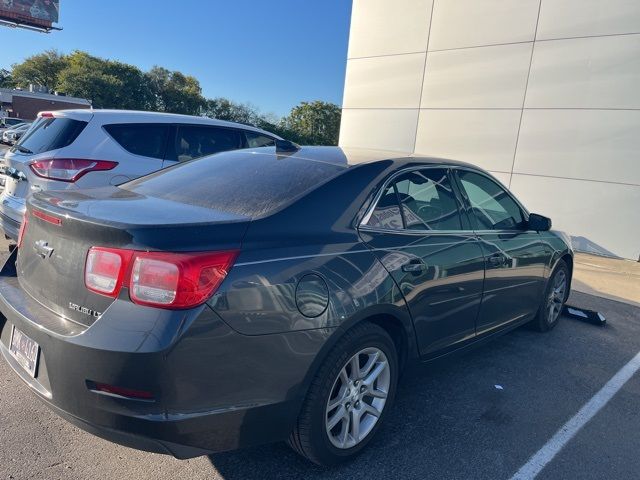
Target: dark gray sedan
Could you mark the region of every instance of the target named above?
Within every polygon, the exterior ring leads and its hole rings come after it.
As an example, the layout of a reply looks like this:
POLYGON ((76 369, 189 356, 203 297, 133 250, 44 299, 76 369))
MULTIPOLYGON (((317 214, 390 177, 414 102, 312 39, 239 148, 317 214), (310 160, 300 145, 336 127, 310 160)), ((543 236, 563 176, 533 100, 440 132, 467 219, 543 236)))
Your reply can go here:
POLYGON ((265 148, 224 153, 188 162, 115 187, 87 190, 37 193, 30 198, 18 245, 0 273, 0 349, 6 361, 40 398, 63 417, 90 432, 125 445, 184 458, 283 439, 313 462, 329 466, 351 457, 367 446, 392 406, 400 371, 411 361, 428 361, 528 323, 541 332, 554 328, 569 292, 574 256, 564 235, 550 231, 550 219, 528 212, 505 187, 481 169, 460 162, 327 147, 265 148))

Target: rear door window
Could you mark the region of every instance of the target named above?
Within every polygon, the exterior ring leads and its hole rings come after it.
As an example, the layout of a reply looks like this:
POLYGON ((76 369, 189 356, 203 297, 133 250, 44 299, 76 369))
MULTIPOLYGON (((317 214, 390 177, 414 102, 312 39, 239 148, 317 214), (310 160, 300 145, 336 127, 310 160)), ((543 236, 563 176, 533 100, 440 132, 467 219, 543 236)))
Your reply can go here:
POLYGON ((173 154, 168 155, 168 160, 175 160, 182 162, 225 151, 242 148, 242 139, 240 131, 228 128, 224 128, 199 125, 180 125, 177 129, 173 154))
POLYGON ((447 169, 434 168, 408 172, 399 176, 385 191, 378 202, 368 222, 369 226, 388 229, 424 230, 462 230, 461 217, 455 195, 452 189, 447 169))
POLYGON ((170 124, 157 124, 130 123, 128 124, 110 124, 103 127, 112 138, 123 148, 130 153, 147 157, 163 159, 165 151, 170 124))
POLYGON ((247 142, 247 146, 250 148, 255 148, 269 146, 274 146, 275 142, 274 138, 261 134, 254 132, 246 131, 245 134, 247 142))
POLYGON ((37 154, 65 147, 73 143, 78 136, 86 126, 88 122, 62 117, 43 117, 36 120, 36 121, 18 143, 21 148, 14 147, 12 151, 21 151, 27 153, 31 152, 37 154))

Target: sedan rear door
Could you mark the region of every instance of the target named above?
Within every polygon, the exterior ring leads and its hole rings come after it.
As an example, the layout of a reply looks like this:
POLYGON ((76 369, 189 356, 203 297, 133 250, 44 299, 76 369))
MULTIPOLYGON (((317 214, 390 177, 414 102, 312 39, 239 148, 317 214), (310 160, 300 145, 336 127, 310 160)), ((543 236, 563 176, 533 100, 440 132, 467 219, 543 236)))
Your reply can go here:
POLYGON ((484 258, 478 241, 463 213, 447 167, 409 169, 400 173, 387 182, 374 207, 365 217, 360 228, 360 235, 392 276, 403 293, 414 322, 421 354, 430 357, 458 347, 475 336, 475 326, 481 300, 484 275, 484 258))

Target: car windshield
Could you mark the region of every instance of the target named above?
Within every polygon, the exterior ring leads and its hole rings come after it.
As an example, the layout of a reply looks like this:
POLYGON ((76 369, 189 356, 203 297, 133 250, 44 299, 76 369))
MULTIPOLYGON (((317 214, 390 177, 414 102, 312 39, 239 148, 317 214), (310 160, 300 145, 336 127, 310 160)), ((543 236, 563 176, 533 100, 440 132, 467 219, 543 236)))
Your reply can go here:
POLYGON ((145 195, 195 205, 254 218, 264 216, 279 209, 306 192, 332 178, 342 171, 343 167, 320 162, 315 162, 293 157, 280 157, 275 155, 240 152, 226 152, 183 163, 124 184, 120 188, 145 195))

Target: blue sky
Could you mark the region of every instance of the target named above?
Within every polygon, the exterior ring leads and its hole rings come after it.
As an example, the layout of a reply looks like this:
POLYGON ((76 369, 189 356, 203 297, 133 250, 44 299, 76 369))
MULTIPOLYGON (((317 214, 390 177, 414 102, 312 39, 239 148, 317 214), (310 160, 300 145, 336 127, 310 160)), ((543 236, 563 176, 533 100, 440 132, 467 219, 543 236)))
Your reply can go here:
POLYGON ((157 64, 199 78, 205 97, 223 96, 238 102, 249 102, 265 113, 285 114, 299 102, 319 99, 340 104, 342 99, 351 6, 351 0, 134 0, 89 1, 85 0, 60 0, 60 24, 64 31, 43 34, 20 29, 0 28, 0 66, 5 68, 31 55, 53 48, 67 53, 79 48, 94 55, 134 64, 145 71, 157 64))

